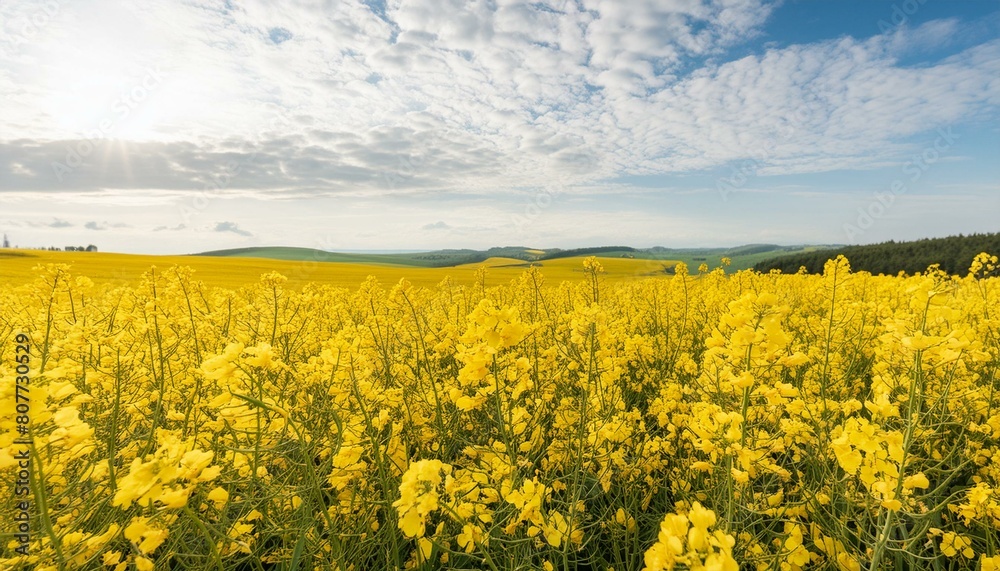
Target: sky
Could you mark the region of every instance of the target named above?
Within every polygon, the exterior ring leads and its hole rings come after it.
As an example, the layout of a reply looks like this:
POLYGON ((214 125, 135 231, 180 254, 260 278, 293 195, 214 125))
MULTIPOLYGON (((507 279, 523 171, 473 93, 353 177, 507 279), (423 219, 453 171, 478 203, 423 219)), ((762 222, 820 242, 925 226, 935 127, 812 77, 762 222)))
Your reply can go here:
POLYGON ((1000 0, 488 0, 142 0, 5 0, 0 6, 0 228, 20 248, 95 244, 103 251, 161 254, 273 245, 339 250, 410 250, 518 245, 543 248, 613 245, 673 247, 868 243, 1000 230, 1000 0))

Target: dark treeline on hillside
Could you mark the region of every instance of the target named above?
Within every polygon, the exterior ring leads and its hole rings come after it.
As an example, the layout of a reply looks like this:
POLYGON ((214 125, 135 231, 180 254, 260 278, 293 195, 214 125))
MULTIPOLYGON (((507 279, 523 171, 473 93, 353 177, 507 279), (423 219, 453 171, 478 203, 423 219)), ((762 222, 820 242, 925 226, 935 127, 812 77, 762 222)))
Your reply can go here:
POLYGON ((901 271, 912 274, 925 271, 932 264, 939 264, 941 269, 951 274, 963 275, 967 273, 974 257, 983 251, 993 255, 1000 255, 1000 233, 981 234, 963 235, 906 242, 891 241, 872 245, 849 246, 778 257, 758 263, 754 268, 763 273, 777 268, 784 273, 794 273, 804 266, 809 273, 822 273, 825 262, 841 254, 846 256, 853 270, 880 274, 895 275, 901 271))
POLYGON ((634 248, 625 246, 606 246, 602 247, 592 247, 558 251, 544 255, 539 259, 548 260, 579 256, 614 253, 632 253, 638 251, 634 248))

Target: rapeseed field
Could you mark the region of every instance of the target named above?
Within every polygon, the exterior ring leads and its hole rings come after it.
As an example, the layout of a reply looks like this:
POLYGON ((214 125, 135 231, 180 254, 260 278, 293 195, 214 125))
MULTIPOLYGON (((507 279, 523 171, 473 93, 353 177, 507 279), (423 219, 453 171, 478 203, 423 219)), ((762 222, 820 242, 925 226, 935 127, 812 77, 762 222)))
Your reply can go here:
POLYGON ((846 258, 829 261, 822 275, 787 275, 676 266, 668 277, 641 260, 576 259, 573 266, 461 268, 450 278, 444 270, 382 269, 313 268, 292 281, 277 262, 184 260, 186 266, 142 268, 80 254, 72 267, 52 262, 25 270, 11 257, 0 264, 0 459, 4 553, 0 568, 50 570, 256 569, 723 570, 996 569, 1000 563, 1000 288, 996 256, 980 255, 964 277, 931 270, 916 276, 878 276, 852 271, 846 258), (25 533, 17 533, 21 513, 30 514, 25 533))
MULTIPOLYGON (((68 264, 74 274, 86 276, 96 284, 135 285, 153 265, 164 271, 173 266, 191 267, 197 280, 208 286, 236 288, 256 282, 263 273, 278 272, 287 278, 286 287, 298 289, 308 283, 320 283, 354 289, 370 275, 385 283, 394 283, 404 278, 416 286, 434 286, 447 277, 457 283, 469 284, 478 279, 477 272, 487 271, 485 279, 488 284, 506 284, 532 266, 541 269, 549 280, 579 279, 583 274, 582 257, 571 257, 530 263, 514 258, 491 258, 481 263, 439 268, 426 268, 389 264, 325 262, 316 260, 288 261, 272 259, 243 257, 182 256, 159 256, 105 253, 16 250, 0 250, 0 284, 20 284, 30 282, 38 273, 33 269, 40 264, 68 264)), ((605 258, 606 278, 612 280, 664 275, 670 271, 677 261, 605 258)))

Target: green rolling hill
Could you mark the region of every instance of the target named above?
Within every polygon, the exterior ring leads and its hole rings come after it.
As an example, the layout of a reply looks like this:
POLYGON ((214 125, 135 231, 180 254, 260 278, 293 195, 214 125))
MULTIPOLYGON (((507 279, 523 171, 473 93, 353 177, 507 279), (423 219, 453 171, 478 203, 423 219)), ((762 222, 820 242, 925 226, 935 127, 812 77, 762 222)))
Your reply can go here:
POLYGON ((763 261, 787 254, 805 254, 835 247, 831 246, 782 246, 766 244, 753 244, 730 248, 689 248, 677 249, 658 247, 642 249, 625 246, 611 246, 570 249, 534 249, 518 246, 491 248, 487 250, 452 249, 423 252, 393 253, 351 253, 329 252, 317 249, 293 247, 254 247, 211 251, 193 254, 197 256, 246 257, 298 261, 304 260, 416 267, 447 267, 480 262, 492 257, 501 257, 532 261, 541 261, 580 256, 619 257, 659 260, 678 260, 684 262, 693 272, 703 263, 717 268, 725 256, 732 260, 730 271, 749 268, 763 261))

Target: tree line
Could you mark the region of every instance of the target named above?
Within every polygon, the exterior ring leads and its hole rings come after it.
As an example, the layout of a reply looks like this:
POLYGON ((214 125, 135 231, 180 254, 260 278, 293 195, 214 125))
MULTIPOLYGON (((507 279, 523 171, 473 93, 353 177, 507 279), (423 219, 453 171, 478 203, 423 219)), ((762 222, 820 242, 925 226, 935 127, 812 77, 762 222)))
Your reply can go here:
POLYGON ((844 246, 804 253, 782 256, 763 261, 755 265, 756 271, 765 272, 777 269, 784 273, 794 273, 804 267, 807 273, 822 273, 826 261, 842 254, 847 257, 853 270, 879 274, 894 275, 902 272, 913 274, 924 271, 933 264, 938 264, 941 269, 951 274, 963 275, 967 273, 974 257, 983 252, 1000 256, 1000 233, 973 234, 899 242, 891 241, 868 245, 844 246))

